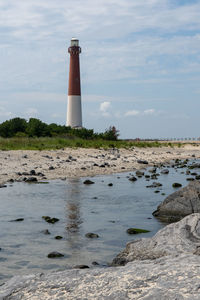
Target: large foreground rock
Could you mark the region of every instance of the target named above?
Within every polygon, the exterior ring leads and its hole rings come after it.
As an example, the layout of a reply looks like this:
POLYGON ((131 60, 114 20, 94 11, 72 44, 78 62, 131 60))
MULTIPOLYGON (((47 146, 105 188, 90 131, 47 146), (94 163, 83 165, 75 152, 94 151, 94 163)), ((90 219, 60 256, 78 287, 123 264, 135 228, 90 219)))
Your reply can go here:
POLYGON ((200 254, 200 214, 193 214, 186 217, 180 221, 176 223, 171 224, 158 231, 156 235, 151 238, 144 238, 128 243, 125 249, 120 253, 117 256, 112 263, 114 265, 124 265, 128 262, 136 260, 156 259, 165 256, 173 255, 175 256, 183 253, 200 254))
MULTIPOLYGON (((125 251, 118 255, 119 259, 123 258, 124 262, 133 261, 128 263, 123 267, 113 267, 104 269, 98 268, 91 270, 68 270, 46 274, 30 275, 22 277, 16 276, 1 287, 0 294, 0 299, 29 299, 33 300, 46 299, 76 299, 87 300, 100 299, 121 300, 125 299, 166 300, 180 300, 184 299, 193 300, 200 300, 200 258, 199 254, 200 240, 200 214, 193 214, 181 220, 180 222, 172 224, 159 231, 153 238, 141 239, 136 242, 129 243, 125 251)), ((115 263, 118 262, 116 257, 115 263)))
POLYGON ((123 267, 105 269, 95 269, 89 271, 81 270, 75 270, 65 271, 44 275, 31 275, 23 278, 15 277, 4 287, 2 287, 2 299, 7 299, 17 300, 21 299, 42 300, 50 299, 63 300, 100 300, 104 299, 109 300, 139 299, 152 300, 180 300, 184 299, 193 300, 200 300, 200 283, 199 279, 200 273, 200 257, 189 254, 184 254, 176 257, 163 258, 151 261, 138 261, 130 263, 123 267))
POLYGON ((156 211, 152 214, 156 217, 158 217, 164 220, 171 221, 180 219, 187 215, 194 213, 200 213, 200 182, 198 181, 194 181, 190 183, 189 182, 188 186, 184 187, 170 195, 158 206, 156 211))

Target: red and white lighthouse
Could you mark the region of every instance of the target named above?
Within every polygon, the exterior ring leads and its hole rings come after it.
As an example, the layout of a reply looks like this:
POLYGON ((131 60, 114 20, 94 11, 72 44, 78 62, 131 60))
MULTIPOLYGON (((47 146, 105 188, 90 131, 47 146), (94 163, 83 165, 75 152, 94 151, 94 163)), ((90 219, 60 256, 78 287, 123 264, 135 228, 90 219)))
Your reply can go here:
POLYGON ((67 121, 66 125, 75 128, 81 128, 82 126, 82 118, 81 97, 81 90, 80 73, 79 54, 81 53, 81 49, 79 46, 79 40, 75 38, 71 38, 71 46, 67 49, 70 54, 70 59, 69 76, 68 97, 67 119, 67 121))

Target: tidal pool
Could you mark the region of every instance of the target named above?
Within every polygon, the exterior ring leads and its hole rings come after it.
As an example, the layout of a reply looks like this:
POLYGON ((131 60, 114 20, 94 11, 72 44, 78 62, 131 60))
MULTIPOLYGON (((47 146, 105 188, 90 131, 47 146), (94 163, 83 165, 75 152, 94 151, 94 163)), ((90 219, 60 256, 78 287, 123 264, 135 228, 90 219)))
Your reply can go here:
MULTIPOLYGON (((68 179, 66 181, 54 180, 46 184, 37 184, 19 183, 7 184, 7 188, 0 188, 0 281, 4 282, 14 275, 42 272, 49 270, 59 270, 73 267, 80 264, 84 264, 93 267, 92 262, 97 262, 102 266, 107 265, 125 246, 128 241, 144 237, 150 237, 165 225, 152 216, 152 212, 156 209, 158 204, 176 189, 172 188, 172 182, 180 182, 184 187, 187 183, 184 169, 169 168, 169 175, 160 175, 157 180, 152 179, 148 181, 143 177, 134 182, 129 181, 128 178, 133 172, 102 176, 90 177, 95 183, 91 185, 82 184, 86 178, 68 179), (127 235, 126 230, 131 227, 149 229, 149 233, 137 235, 127 235), (46 256, 53 250, 65 254, 63 258, 51 259, 46 256), (41 216, 59 217, 59 221, 54 224, 47 223, 41 216), (145 188, 155 180, 163 184, 160 188, 145 188), (96 233, 100 238, 90 239, 84 236, 89 232, 96 233), (64 237, 58 241, 54 238, 58 235, 64 237), (47 228, 50 233, 49 236, 43 233, 47 228), (24 221, 12 221, 23 217, 24 221), (107 186, 110 182, 114 186, 107 186), (160 190, 159 194, 154 192, 160 190)), ((151 175, 147 169, 144 173, 151 175)))

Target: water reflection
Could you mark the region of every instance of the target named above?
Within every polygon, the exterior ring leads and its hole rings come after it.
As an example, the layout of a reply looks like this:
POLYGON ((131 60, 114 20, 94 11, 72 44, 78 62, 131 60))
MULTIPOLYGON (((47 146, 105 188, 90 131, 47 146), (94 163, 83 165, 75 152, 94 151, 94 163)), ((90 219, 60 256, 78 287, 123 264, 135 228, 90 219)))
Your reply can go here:
POLYGON ((67 192, 67 196, 66 194, 67 200, 67 206, 66 204, 67 212, 67 223, 66 228, 68 233, 75 233, 79 232, 79 227, 82 222, 81 218, 80 209, 80 202, 81 198, 80 187, 80 179, 70 179, 69 181, 68 179, 67 192))

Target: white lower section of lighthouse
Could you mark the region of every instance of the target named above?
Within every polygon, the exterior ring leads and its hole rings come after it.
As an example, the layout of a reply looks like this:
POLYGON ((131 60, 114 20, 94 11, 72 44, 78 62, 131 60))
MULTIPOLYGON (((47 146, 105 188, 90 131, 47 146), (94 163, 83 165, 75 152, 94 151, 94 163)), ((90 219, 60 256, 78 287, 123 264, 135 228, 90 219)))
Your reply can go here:
POLYGON ((71 127, 74 128, 78 128, 82 127, 82 115, 81 100, 81 96, 79 95, 68 95, 68 101, 67 118, 67 123, 66 125, 71 127))

